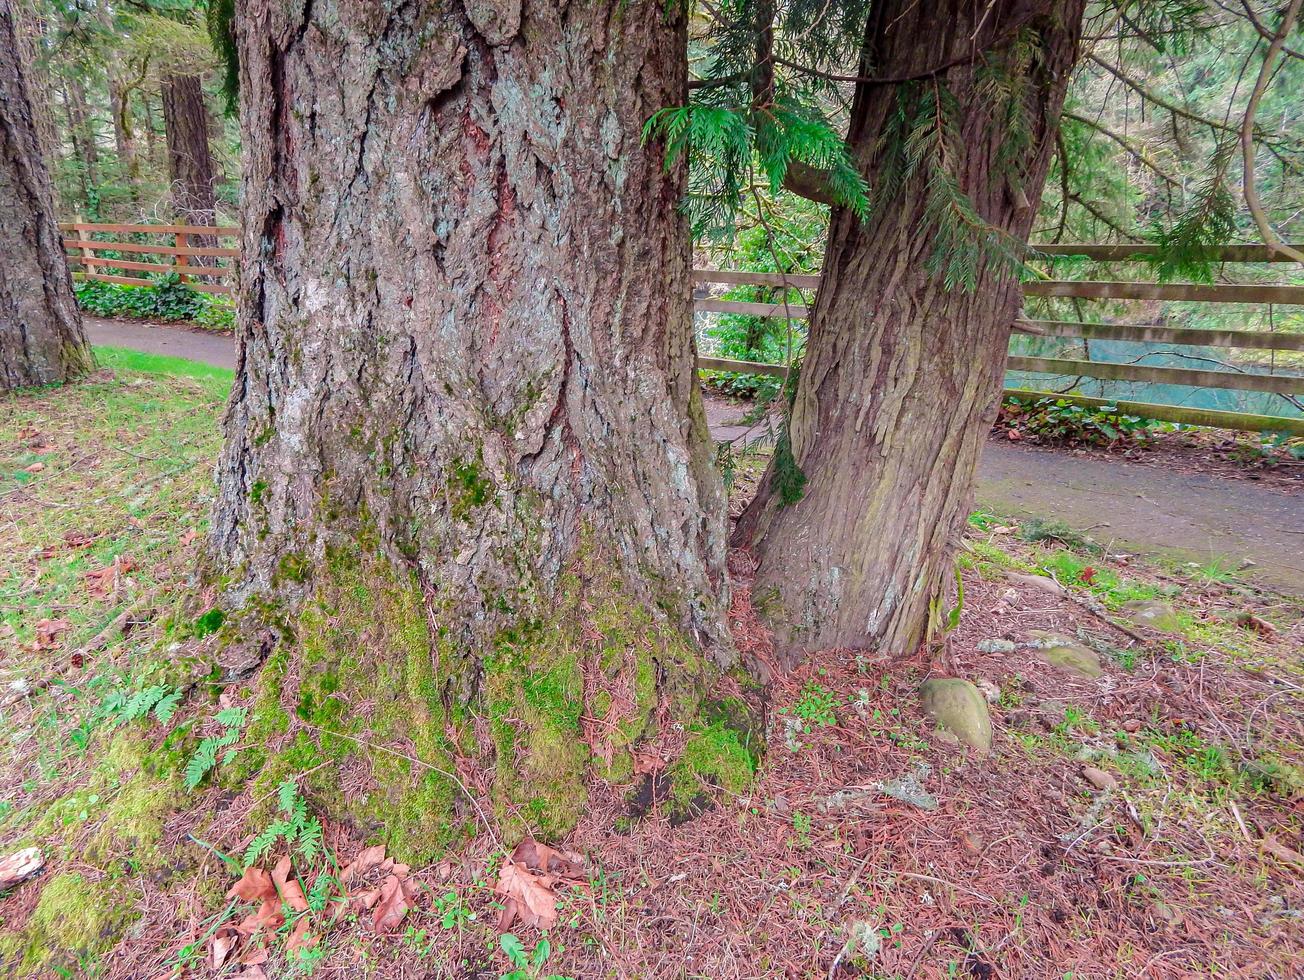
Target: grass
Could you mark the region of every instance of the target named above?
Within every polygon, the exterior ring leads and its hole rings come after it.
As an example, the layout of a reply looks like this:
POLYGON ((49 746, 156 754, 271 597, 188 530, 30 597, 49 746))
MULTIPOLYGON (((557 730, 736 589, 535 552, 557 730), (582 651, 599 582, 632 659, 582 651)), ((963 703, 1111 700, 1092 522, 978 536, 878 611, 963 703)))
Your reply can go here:
POLYGON ((34 643, 40 620, 66 624, 57 633, 74 646, 91 639, 139 596, 163 584, 154 569, 180 547, 183 538, 198 539, 206 531, 212 461, 221 442, 217 419, 233 378, 232 372, 169 357, 99 347, 100 369, 88 382, 0 399, 0 536, 9 559, 0 573, 0 630, 21 648, 34 643), (109 569, 110 575, 86 577, 109 569))

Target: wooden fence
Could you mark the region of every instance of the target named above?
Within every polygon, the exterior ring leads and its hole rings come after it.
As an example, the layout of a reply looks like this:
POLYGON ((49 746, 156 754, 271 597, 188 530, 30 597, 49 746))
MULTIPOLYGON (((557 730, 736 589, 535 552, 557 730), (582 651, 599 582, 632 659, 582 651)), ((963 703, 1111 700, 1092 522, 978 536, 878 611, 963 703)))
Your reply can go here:
POLYGON ((80 275, 85 279, 129 285, 150 286, 155 281, 147 278, 100 271, 104 269, 153 274, 175 273, 192 288, 209 293, 228 294, 234 291, 233 279, 239 248, 193 245, 192 240, 219 240, 238 237, 239 228, 184 225, 151 225, 84 223, 60 223, 70 263, 80 267, 80 275), (121 257, 121 253, 159 257, 149 262, 121 257), (212 259, 209 263, 193 263, 191 259, 202 257, 212 259))
MULTIPOLYGON (((1010 355, 1006 364, 1010 370, 1071 377, 1140 382, 1304 396, 1304 376, 1220 370, 1202 370, 1077 359, 1010 355)), ((1304 305, 1304 286, 1241 284, 1160 284, 1114 281, 1046 280, 1026 282, 1024 296, 1141 301, 1152 300, 1216 303, 1304 305)), ((1291 352, 1304 351, 1304 334, 1245 330, 1208 330, 1149 325, 1095 323, 1021 318, 1013 325, 1015 333, 1039 336, 1291 352)), ((1004 395, 1026 401, 1049 398, 1089 407, 1115 406, 1120 413, 1191 424, 1251 431, 1281 431, 1304 436, 1304 417, 1284 417, 1087 396, 1021 388, 1005 388, 1004 395)), ((699 269, 692 273, 695 284, 750 285, 816 290, 821 277, 814 275, 790 275, 699 269)), ((1101 262, 1143 261, 1158 253, 1154 246, 1106 245, 1036 246, 1041 253, 1053 256, 1077 256, 1101 262)), ((798 319, 809 316, 806 305, 702 299, 694 303, 697 311, 798 319)), ((702 356, 698 362, 701 369, 781 376, 787 372, 783 364, 762 364, 702 356)), ((1266 262, 1289 261, 1261 244, 1221 248, 1217 262, 1266 262)))
MULTIPOLYGON (((233 292, 238 248, 191 244, 195 239, 217 241, 238 237, 239 228, 180 225, 99 224, 78 222, 60 225, 71 263, 80 267, 83 278, 129 285, 153 285, 153 279, 102 271, 107 269, 150 274, 174 273, 195 289, 224 295, 233 292), (157 258, 149 262, 121 257, 123 253, 157 258), (195 264, 191 258, 208 257, 212 263, 195 264)), ((1010 370, 1106 380, 1122 380, 1304 396, 1304 378, 1288 375, 1162 367, 1091 360, 1011 355, 1007 363, 1010 370)), ((1304 305, 1304 285, 1162 284, 1115 281, 1046 280, 1025 283, 1026 297, 1304 305)), ((1200 330, 1160 326, 1018 319, 1014 332, 1038 336, 1296 352, 1304 351, 1304 334, 1238 330, 1200 330)), ((1085 406, 1116 406, 1119 412, 1169 421, 1251 431, 1284 431, 1304 436, 1304 417, 1291 418, 1096 397, 1008 387, 1005 395, 1024 400, 1051 398, 1085 406)), ((693 271, 694 283, 817 289, 821 277, 700 269, 693 271)), ((1099 262, 1142 262, 1158 254, 1154 245, 1037 245, 1038 252, 1053 257, 1073 256, 1099 262)), ((694 304, 697 311, 801 319, 809 313, 806 305, 702 299, 694 304)), ((700 357, 699 368, 781 376, 787 371, 783 365, 700 357)), ((1236 245, 1219 250, 1219 262, 1276 262, 1289 260, 1263 245, 1236 245)))

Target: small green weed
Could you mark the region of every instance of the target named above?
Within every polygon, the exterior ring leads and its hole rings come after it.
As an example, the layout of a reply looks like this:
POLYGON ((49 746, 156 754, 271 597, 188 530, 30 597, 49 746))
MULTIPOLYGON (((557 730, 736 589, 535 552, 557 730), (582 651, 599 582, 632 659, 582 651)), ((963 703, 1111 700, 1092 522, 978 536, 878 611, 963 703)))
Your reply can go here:
POLYGON ((247 718, 247 708, 237 707, 220 710, 213 719, 224 728, 220 734, 203 738, 184 770, 186 789, 193 791, 211 770, 219 764, 226 765, 234 759, 238 750, 234 747, 247 718))
POLYGON ((501 980, 538 980, 546 977, 546 980, 572 980, 556 974, 544 974, 546 964, 551 955, 551 944, 546 936, 539 939, 532 952, 528 952, 519 938, 511 933, 505 933, 500 938, 499 942, 513 969, 501 976, 501 980))

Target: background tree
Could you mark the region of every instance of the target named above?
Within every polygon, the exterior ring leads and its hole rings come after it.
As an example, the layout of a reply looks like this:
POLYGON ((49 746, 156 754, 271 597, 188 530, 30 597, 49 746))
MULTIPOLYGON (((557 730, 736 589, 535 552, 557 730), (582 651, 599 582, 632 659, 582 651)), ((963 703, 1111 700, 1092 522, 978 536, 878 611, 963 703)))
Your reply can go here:
MULTIPOLYGON (((1154 163, 1132 127, 1108 134, 1110 116, 1126 99, 1187 71, 1196 85, 1225 84, 1222 102, 1236 106, 1237 69, 1243 78, 1274 35, 1275 11, 1258 39, 1226 59, 1226 48, 1254 32, 1252 4, 1233 18, 1202 2, 1112 3, 1095 8, 1085 63, 1114 83, 1080 95, 1074 128, 1059 136, 1059 112, 1080 27, 1080 6, 984 4, 963 33, 964 14, 946 6, 856 2, 837 4, 741 0, 718 7, 690 107, 659 114, 655 126, 695 163, 689 203, 700 233, 732 226, 739 204, 753 208, 771 230, 781 225, 766 203, 780 186, 833 206, 822 287, 812 312, 799 379, 790 379, 787 425, 759 494, 737 525, 737 542, 752 546, 760 564, 757 587, 789 651, 836 645, 912 650, 943 602, 953 543, 968 506, 975 462, 998 396, 1010 324, 1019 307, 1018 276, 1038 274, 1025 247, 1051 156, 1059 158, 1050 202, 1060 233, 1137 196, 1154 169, 1145 165, 1140 181, 1094 142, 1094 136, 1154 163), (848 135, 840 153, 828 148, 827 135, 845 117, 848 135), (931 60, 911 43, 922 38, 951 44, 931 60), (1201 75, 1188 57, 1197 50, 1208 57, 1201 75), (850 162, 864 179, 859 187, 845 175, 850 162), (1105 53, 1128 66, 1107 71, 1105 53)), ((1161 244, 1160 276, 1209 274, 1208 255, 1238 228, 1230 195, 1238 126, 1150 93, 1140 110, 1168 126, 1191 168, 1175 199, 1154 200, 1148 224, 1136 234, 1161 244)), ((1294 171, 1293 144, 1278 127, 1254 124, 1254 138, 1283 175, 1294 171)), ((1273 216, 1296 213, 1286 182, 1269 173, 1273 216)), ((1282 84, 1274 119, 1284 124, 1294 110, 1282 84)))
POLYGON ((72 293, 70 277, 56 221, 51 191, 27 87, 26 67, 21 61, 12 0, 0 0, 0 227, 6 228, 6 246, 0 258, 0 390, 70 380, 86 372, 93 363, 72 293))
MULTIPOLYGON (((411 739, 424 761, 444 767, 473 705, 489 720, 460 747, 491 764, 501 814, 550 834, 572 825, 583 805, 586 766, 615 779, 631 774, 630 747, 666 717, 681 719, 707 759, 739 753, 736 737, 693 728, 710 664, 732 661, 723 623, 723 497, 710 455, 693 365, 688 229, 674 206, 684 190, 682 168, 665 169, 659 148, 641 146, 641 125, 655 109, 685 98, 684 13, 655 0, 619 3, 409 4, 381 16, 363 0, 300 8, 262 0, 236 5, 244 175, 239 371, 227 418, 212 542, 252 620, 275 630, 264 690, 290 710, 288 729, 332 752, 348 748, 298 721, 383 739, 411 739), (275 595, 290 604, 305 590, 313 597, 302 613, 265 614, 275 595), (388 705, 370 718, 364 703, 388 705)), ((419 847, 432 848, 449 826, 448 781, 414 771, 411 778, 430 805, 386 808, 383 821, 390 838, 421 830, 419 847)), ((359 820, 366 800, 342 800, 328 776, 318 789, 359 820)))

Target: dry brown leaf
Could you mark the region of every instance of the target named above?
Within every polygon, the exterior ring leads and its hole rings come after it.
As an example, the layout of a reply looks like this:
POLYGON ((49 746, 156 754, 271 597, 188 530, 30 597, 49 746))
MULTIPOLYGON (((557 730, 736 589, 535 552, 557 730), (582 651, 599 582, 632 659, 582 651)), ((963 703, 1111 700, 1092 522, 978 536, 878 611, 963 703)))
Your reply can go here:
POLYGON ((633 772, 638 775, 650 774, 660 771, 666 766, 666 762, 662 756, 654 751, 646 750, 634 753, 633 762, 633 772))
POLYGON ((241 956, 239 962, 243 965, 259 965, 265 963, 269 957, 268 950, 264 947, 258 947, 249 950, 241 956))
POLYGON ((103 596, 109 593, 115 589, 120 578, 135 567, 133 561, 125 556, 117 556, 109 567, 85 573, 87 588, 92 594, 103 596))
POLYGON ((406 879, 396 874, 390 874, 381 885, 379 896, 373 912, 373 925, 376 933, 385 934, 395 931, 414 902, 414 893, 406 879))
POLYGON ((220 970, 227 961, 238 942, 240 937, 239 932, 234 927, 224 926, 213 937, 210 953, 210 960, 213 970, 220 970))
POLYGON ((53 649, 58 648, 60 644, 58 640, 58 636, 70 628, 70 622, 64 619, 43 619, 37 621, 34 626, 36 647, 40 650, 53 649))
POLYGON ((182 548, 190 545, 198 536, 197 532, 193 530, 188 530, 180 536, 179 542, 182 548))
POLYGON ((582 862, 578 855, 565 854, 527 837, 517 845, 511 856, 505 859, 495 889, 505 900, 498 924, 499 931, 506 931, 518 917, 527 925, 546 930, 557 923, 555 883, 559 880, 581 881, 585 878, 582 862))
POLYGON ((284 901, 296 912, 307 912, 309 907, 302 888, 296 878, 291 877, 291 857, 287 855, 280 859, 271 874, 271 878, 275 883, 284 901))
POLYGON ((261 965, 248 966, 241 972, 228 980, 267 980, 266 974, 261 965))
POLYGON ((286 942, 286 952, 291 952, 316 945, 318 938, 309 931, 310 922, 308 916, 303 916, 298 921, 286 942))
POLYGON ((244 935, 252 936, 264 928, 276 929, 285 921, 281 908, 281 900, 271 876, 261 868, 249 868, 227 893, 227 899, 235 898, 244 901, 260 901, 259 909, 244 918, 235 928, 244 935))
POLYGON ((273 882, 269 874, 265 870, 255 867, 246 868, 242 877, 227 891, 226 899, 238 899, 242 901, 260 901, 269 897, 275 898, 276 894, 273 882))
POLYGON ((46 467, 44 463, 40 462, 35 462, 24 468, 26 473, 35 474, 42 472, 46 467))
POLYGON ((356 858, 341 870, 339 878, 342 885, 346 886, 356 878, 360 878, 381 865, 385 860, 386 847, 383 843, 362 849, 356 858))

